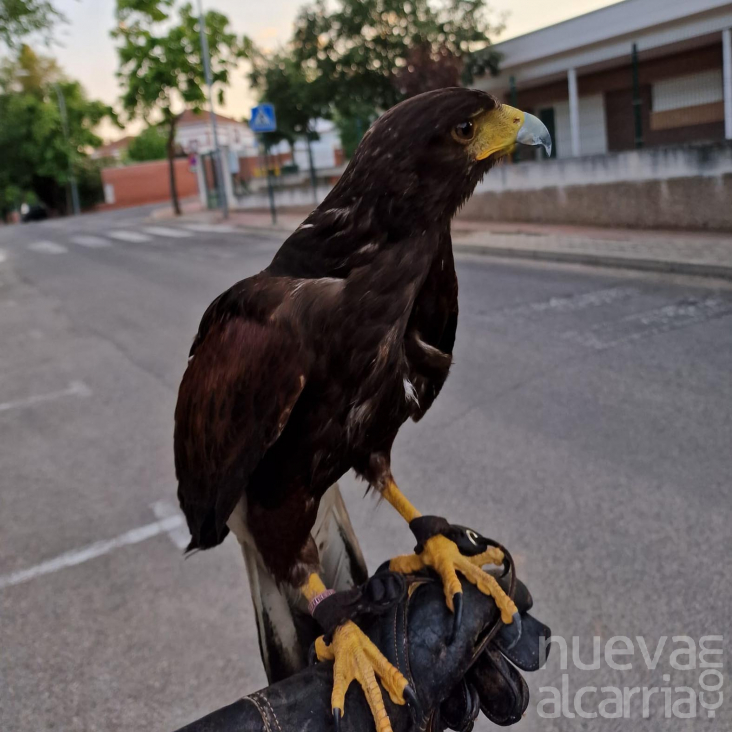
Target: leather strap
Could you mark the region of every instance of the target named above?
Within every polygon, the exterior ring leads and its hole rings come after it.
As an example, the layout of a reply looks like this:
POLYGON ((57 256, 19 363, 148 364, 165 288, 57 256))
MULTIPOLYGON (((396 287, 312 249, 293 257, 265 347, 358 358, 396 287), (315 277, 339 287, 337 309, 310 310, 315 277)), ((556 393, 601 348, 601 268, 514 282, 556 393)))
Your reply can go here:
POLYGON ((316 599, 322 598, 312 610, 311 614, 323 629, 325 642, 329 643, 336 628, 350 620, 356 622, 367 617, 382 615, 401 601, 406 593, 406 584, 403 576, 394 572, 386 571, 377 573, 361 586, 348 591, 336 592, 323 597, 319 595, 316 599))

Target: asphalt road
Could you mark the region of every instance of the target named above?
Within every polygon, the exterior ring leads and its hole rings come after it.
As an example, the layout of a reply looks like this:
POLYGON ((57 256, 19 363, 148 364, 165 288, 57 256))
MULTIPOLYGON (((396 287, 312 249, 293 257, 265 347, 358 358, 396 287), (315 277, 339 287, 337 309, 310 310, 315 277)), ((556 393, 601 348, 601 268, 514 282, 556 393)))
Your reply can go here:
MULTIPOLYGON (((533 699, 519 730, 732 730, 728 699, 712 718, 695 700, 695 718, 679 719, 691 706, 665 709, 663 690, 650 699, 645 719, 638 696, 629 701, 628 718, 602 719, 617 708, 598 703, 612 694, 601 687, 687 686, 700 692, 701 662, 719 662, 720 656, 692 657, 671 654, 687 635, 698 652, 701 636, 729 634, 732 615, 732 503, 730 496, 732 417, 732 288, 712 281, 460 257, 461 314, 454 370, 434 408, 422 423, 406 425, 396 443, 394 472, 402 488, 421 509, 474 527, 510 546, 535 597, 537 613, 569 644, 569 670, 563 672, 557 652, 531 680, 533 699), (581 670, 571 661, 573 635, 583 663, 591 663, 594 637, 628 636, 633 655, 598 659, 599 669, 581 670), (569 694, 565 716, 546 719, 548 686, 561 690, 564 673, 569 694), (665 635, 655 669, 649 669, 641 650, 653 655, 665 635), (577 713, 574 695, 583 685, 597 688, 582 695, 577 713), (613 669, 613 663, 630 662, 630 670, 613 669)), ((183 562, 172 462, 172 413, 189 346, 204 307, 225 287, 267 265, 279 242, 215 226, 204 232, 176 223, 149 224, 135 211, 0 229, 0 730, 169 730, 264 684, 245 574, 235 540, 183 562)), ((363 497, 363 487, 347 477, 343 487, 370 566, 411 549, 414 539, 390 507, 363 497)), ((702 682, 711 687, 718 672, 730 697, 729 659, 702 682)), ((713 706, 719 692, 708 692, 703 701, 713 706)))

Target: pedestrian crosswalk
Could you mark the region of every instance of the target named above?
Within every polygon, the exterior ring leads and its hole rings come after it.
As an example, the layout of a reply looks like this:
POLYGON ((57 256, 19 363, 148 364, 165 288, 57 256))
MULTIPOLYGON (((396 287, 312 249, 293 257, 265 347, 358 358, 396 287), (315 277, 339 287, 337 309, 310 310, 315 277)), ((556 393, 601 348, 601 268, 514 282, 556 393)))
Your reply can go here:
MULTIPOLYGON (((65 254, 77 247, 95 250, 109 249, 119 245, 132 244, 149 244, 162 243, 166 240, 195 240, 196 234, 232 234, 237 233, 236 227, 220 224, 190 223, 175 226, 149 225, 126 229, 113 229, 94 234, 84 233, 59 234, 55 240, 45 239, 32 242, 26 245, 27 250, 35 253, 56 255, 65 254)), ((0 264, 7 258, 7 254, 0 249, 0 264)))
POLYGON ((67 247, 52 241, 43 240, 41 241, 34 242, 28 245, 28 249, 32 251, 49 254, 60 254, 67 253, 68 251, 67 247))
POLYGON ((139 232, 127 230, 114 230, 109 232, 108 231, 108 236, 121 241, 133 243, 144 243, 150 241, 151 237, 145 234, 139 232))
POLYGON ((92 248, 106 248, 111 246, 111 242, 103 237, 91 235, 75 235, 70 238, 70 241, 77 245, 92 248))
POLYGON ((235 227, 221 224, 197 223, 184 224, 184 228, 192 232, 205 233, 234 233, 237 231, 235 227))
POLYGON ((147 233, 152 235, 173 238, 189 238, 193 236, 192 233, 184 230, 167 227, 155 226, 149 226, 144 229, 147 233))

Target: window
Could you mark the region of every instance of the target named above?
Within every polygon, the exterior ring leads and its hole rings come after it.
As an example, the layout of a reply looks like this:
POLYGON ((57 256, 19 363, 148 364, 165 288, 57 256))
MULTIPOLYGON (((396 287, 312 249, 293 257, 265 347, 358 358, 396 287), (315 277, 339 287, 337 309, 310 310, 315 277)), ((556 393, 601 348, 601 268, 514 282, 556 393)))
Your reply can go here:
POLYGON ((724 121, 724 111, 722 70, 715 69, 665 80, 652 84, 652 107, 650 123, 651 130, 662 130, 724 121))

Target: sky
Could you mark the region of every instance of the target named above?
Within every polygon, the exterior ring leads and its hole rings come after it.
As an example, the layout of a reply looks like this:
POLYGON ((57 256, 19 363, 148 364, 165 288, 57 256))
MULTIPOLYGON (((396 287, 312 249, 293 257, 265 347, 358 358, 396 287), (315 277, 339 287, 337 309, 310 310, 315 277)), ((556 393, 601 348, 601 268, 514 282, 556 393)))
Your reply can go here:
MULTIPOLYGON (((115 105, 120 93, 115 74, 117 63, 116 51, 109 33, 114 23, 115 0, 56 0, 56 5, 68 18, 69 24, 59 28, 57 34, 58 45, 51 51, 67 74, 81 82, 92 97, 115 105)), ((251 36, 262 48, 273 48, 288 40, 297 10, 303 4, 302 0, 204 0, 204 9, 215 9, 227 15, 236 34, 251 36)), ((614 3, 619 0, 491 0, 495 18, 506 13, 506 30, 494 42, 532 31, 614 3)), ((242 69, 233 78, 226 95, 226 105, 216 111, 238 118, 247 117, 254 100, 242 69)), ((125 134, 109 125, 99 130, 105 139, 113 139, 125 134)))

